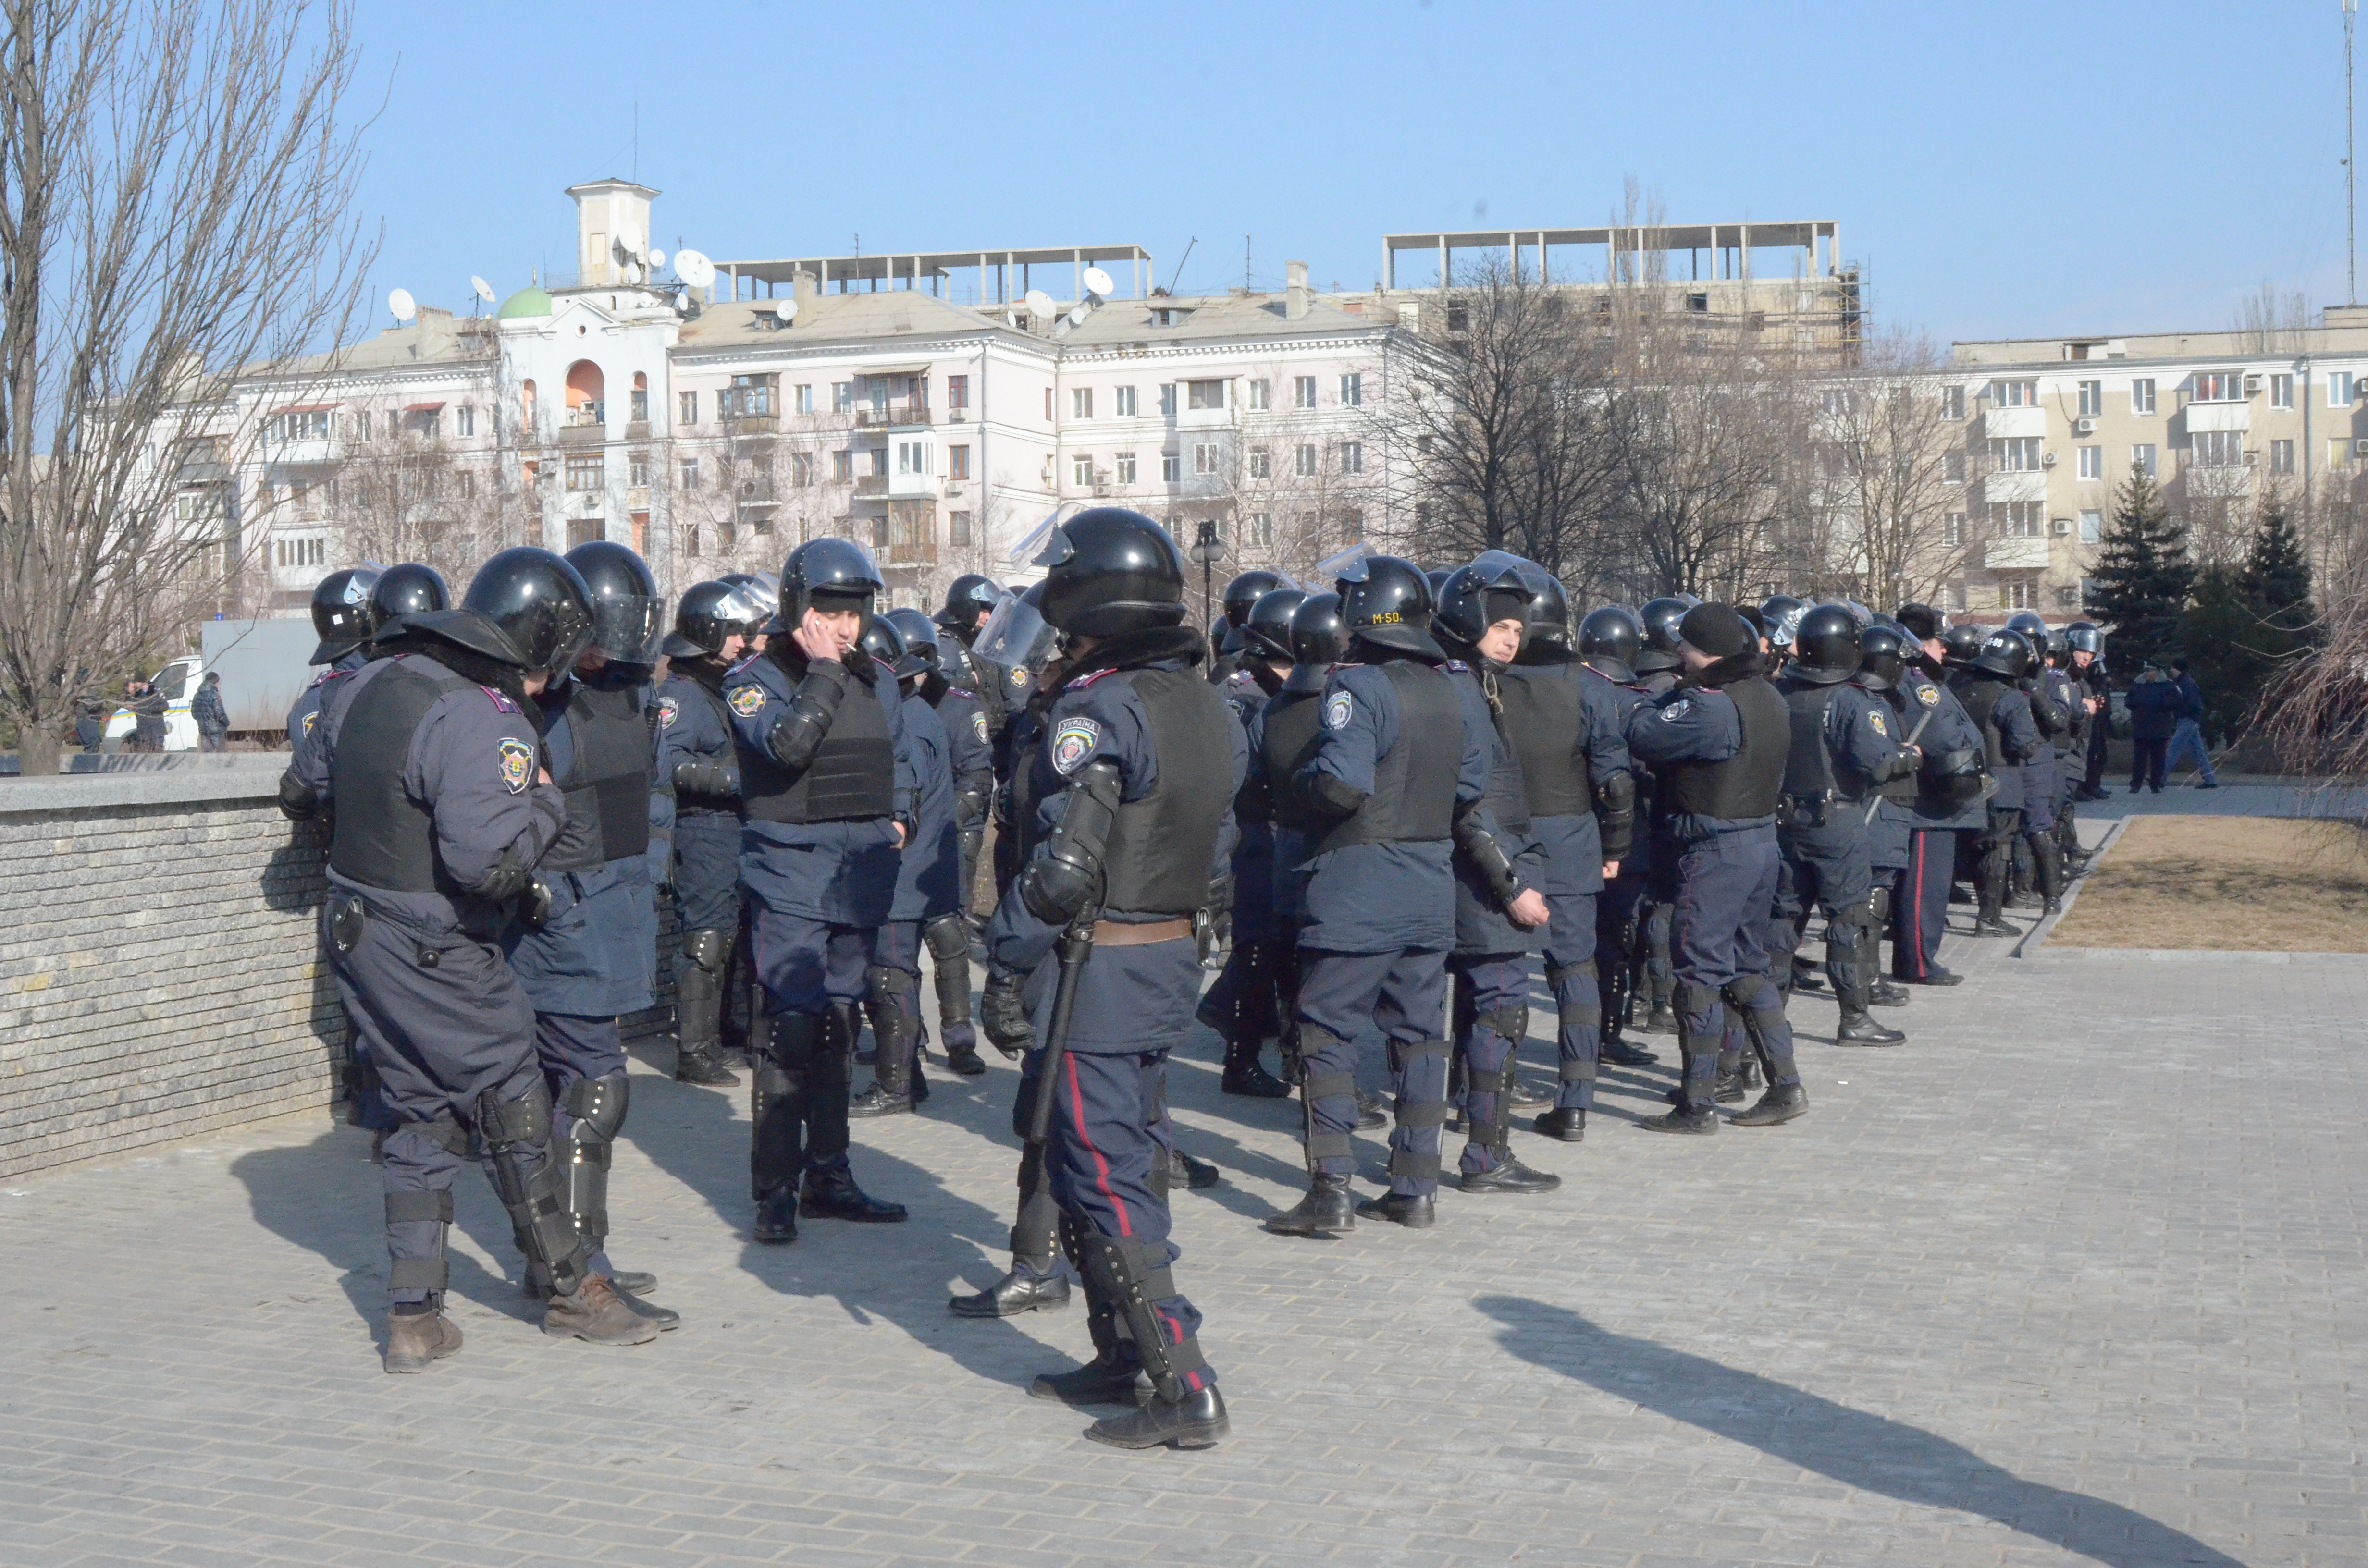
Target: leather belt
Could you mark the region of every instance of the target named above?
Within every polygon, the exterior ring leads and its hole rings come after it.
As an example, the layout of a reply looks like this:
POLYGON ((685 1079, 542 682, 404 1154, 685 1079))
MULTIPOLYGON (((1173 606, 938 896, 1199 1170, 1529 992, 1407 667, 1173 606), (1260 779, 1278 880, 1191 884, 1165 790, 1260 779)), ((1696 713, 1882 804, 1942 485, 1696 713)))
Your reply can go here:
POLYGON ((1099 947, 1125 947, 1147 945, 1192 937, 1194 929, 1193 920, 1190 916, 1148 923, 1127 923, 1099 920, 1094 926, 1094 942, 1099 947))

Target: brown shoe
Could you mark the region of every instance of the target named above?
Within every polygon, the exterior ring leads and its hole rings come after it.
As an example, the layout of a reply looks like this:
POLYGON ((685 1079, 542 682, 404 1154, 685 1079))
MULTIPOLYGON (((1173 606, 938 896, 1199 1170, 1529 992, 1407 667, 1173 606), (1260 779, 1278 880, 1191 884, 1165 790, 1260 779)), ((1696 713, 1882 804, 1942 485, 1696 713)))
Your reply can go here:
POLYGON ((542 1325, 545 1333, 552 1336, 579 1338, 598 1345, 640 1345, 656 1339, 661 1330, 656 1323, 635 1312, 613 1289, 606 1276, 590 1275, 574 1295, 552 1297, 542 1325))
POLYGON ((439 1310, 424 1313, 390 1314, 388 1341, 382 1369, 389 1374, 415 1374, 426 1371, 432 1361, 456 1353, 462 1346, 462 1334, 439 1310))

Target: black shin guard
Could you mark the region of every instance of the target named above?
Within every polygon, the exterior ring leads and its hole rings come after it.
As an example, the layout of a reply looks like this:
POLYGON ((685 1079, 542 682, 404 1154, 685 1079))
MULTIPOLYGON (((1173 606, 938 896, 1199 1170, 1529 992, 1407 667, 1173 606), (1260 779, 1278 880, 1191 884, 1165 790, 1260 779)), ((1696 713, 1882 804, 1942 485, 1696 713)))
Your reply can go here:
POLYGON ((538 1074, 529 1093, 519 1099, 502 1101, 496 1089, 484 1091, 475 1108, 477 1129, 485 1145, 488 1164, 497 1193, 512 1222, 516 1243, 531 1268, 541 1268, 559 1295, 573 1295, 585 1280, 587 1252, 566 1202, 565 1177, 551 1153, 553 1104, 548 1089, 538 1074))

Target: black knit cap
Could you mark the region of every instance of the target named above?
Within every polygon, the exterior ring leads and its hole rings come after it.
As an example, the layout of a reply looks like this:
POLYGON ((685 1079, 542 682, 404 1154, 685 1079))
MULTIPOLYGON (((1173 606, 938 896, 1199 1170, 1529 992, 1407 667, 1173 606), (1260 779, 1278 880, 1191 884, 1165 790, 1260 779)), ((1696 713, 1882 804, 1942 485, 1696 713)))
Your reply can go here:
POLYGON ((1740 616, 1730 607, 1715 603, 1702 603, 1689 609, 1679 625, 1681 642, 1714 658, 1725 658, 1758 650, 1758 638, 1740 616))

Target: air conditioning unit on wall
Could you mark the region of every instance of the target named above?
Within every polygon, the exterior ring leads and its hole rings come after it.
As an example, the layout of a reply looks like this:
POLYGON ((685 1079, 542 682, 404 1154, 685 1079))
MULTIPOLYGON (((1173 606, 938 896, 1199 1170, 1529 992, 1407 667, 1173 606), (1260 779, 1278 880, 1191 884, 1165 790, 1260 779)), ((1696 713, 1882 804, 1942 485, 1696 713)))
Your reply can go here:
POLYGON ((2077 419, 2075 427, 2078 435, 2086 436, 2094 434, 2096 421, 2093 417, 2083 416, 2077 419))
POLYGON ((2044 453, 2042 457, 2043 467, 2052 467, 2056 465, 2058 459, 2058 454, 2051 450, 2044 453))

